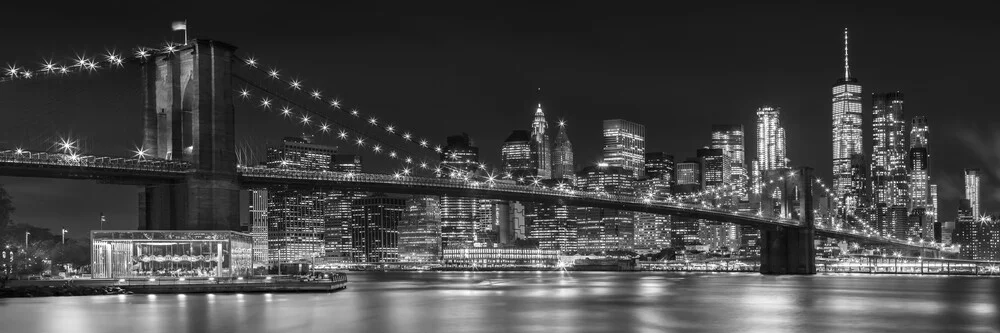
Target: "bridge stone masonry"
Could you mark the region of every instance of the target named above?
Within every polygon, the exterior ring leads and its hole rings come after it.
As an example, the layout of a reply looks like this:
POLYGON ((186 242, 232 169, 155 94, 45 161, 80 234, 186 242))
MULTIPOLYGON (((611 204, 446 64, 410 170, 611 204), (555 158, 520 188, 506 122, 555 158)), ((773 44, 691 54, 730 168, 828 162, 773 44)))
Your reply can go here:
POLYGON ((278 168, 240 166, 236 156, 234 91, 232 85, 236 46, 214 40, 196 39, 174 48, 139 58, 142 76, 143 155, 135 158, 81 156, 76 153, 55 153, 0 149, 0 176, 88 179, 139 185, 139 230, 239 230, 239 191, 243 188, 274 186, 305 187, 316 189, 344 189, 404 194, 447 195, 534 202, 548 202, 574 206, 610 208, 686 217, 751 226, 761 229, 761 274, 816 274, 814 237, 829 237, 906 249, 936 251, 938 247, 922 243, 916 244, 816 224, 814 213, 814 177, 812 168, 805 167, 794 170, 794 176, 784 177, 775 185, 782 195, 778 198, 767 195, 758 196, 763 208, 761 213, 738 212, 691 202, 653 200, 647 197, 544 188, 503 181, 473 181, 400 175, 293 170, 278 168))
POLYGON ((140 209, 139 228, 153 230, 239 230, 239 187, 236 174, 235 119, 231 82, 235 47, 222 42, 204 39, 196 39, 172 52, 155 54, 143 62, 143 100, 144 146, 154 158, 190 162, 192 170, 182 182, 171 184, 157 184, 140 188, 140 209))

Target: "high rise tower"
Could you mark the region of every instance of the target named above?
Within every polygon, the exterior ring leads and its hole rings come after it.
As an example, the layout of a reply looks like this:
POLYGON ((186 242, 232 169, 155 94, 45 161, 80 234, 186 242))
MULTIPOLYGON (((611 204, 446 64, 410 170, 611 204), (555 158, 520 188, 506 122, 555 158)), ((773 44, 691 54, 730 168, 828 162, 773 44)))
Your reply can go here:
POLYGON ((837 196, 842 198, 852 192, 851 167, 851 156, 855 154, 863 154, 862 137, 862 111, 861 96, 862 88, 857 79, 850 76, 848 50, 848 32, 845 27, 844 34, 844 77, 837 80, 832 90, 833 98, 832 114, 833 142, 833 186, 837 196))
POLYGON ((903 109, 904 98, 902 93, 897 93, 873 94, 873 131, 872 172, 875 204, 884 203, 889 206, 896 205, 905 205, 909 203, 908 197, 906 163, 907 152, 906 147, 905 125, 903 109))
POLYGON ((508 137, 503 144, 501 150, 501 159, 505 173, 512 179, 522 181, 526 178, 534 177, 536 173, 536 163, 532 152, 531 135, 527 130, 514 130, 508 137))
POLYGON ((566 125, 565 121, 561 121, 557 124, 559 125, 558 133, 554 144, 553 155, 552 178, 562 178, 571 179, 575 178, 574 161, 573 148, 566 131, 566 125))
POLYGON ((727 184, 730 180, 745 179, 747 175, 745 160, 744 129, 742 124, 724 124, 726 125, 714 124, 712 128, 711 149, 722 149, 724 155, 728 156, 731 166, 731 175, 733 179, 727 180, 727 184))
POLYGON ((603 130, 604 144, 603 148, 604 162, 611 166, 621 167, 633 175, 634 178, 638 178, 644 175, 645 141, 645 126, 640 124, 625 120, 619 119, 604 120, 603 125, 603 130))
POLYGON ((765 105, 757 109, 757 160, 761 171, 773 170, 787 167, 786 156, 786 151, 785 132, 780 120, 780 115, 781 111, 780 107, 774 107, 765 105))
POLYGON ((965 189, 965 199, 969 200, 970 209, 972 217, 978 219, 980 215, 980 190, 981 170, 977 168, 964 169, 965 189))
MULTIPOLYGON (((551 142, 547 132, 548 126, 541 104, 539 101, 532 124, 532 131, 531 135, 532 141, 532 152, 535 157, 535 161, 537 164, 537 176, 542 179, 547 179, 552 178, 552 173, 551 142)), ((540 96, 540 87, 538 91, 540 96)))
MULTIPOLYGON (((467 248, 473 246, 475 236, 477 200, 473 198, 442 195, 439 203, 440 212, 442 248, 467 248)), ((454 171, 440 176, 446 178, 462 178, 464 172, 473 172, 477 169, 479 150, 473 143, 470 137, 466 134, 457 135, 447 137, 447 144, 441 155, 441 163, 454 171)))
POLYGON ((928 208, 929 202, 929 164, 930 160, 928 142, 928 129, 926 118, 921 116, 917 116, 912 119, 910 134, 910 145, 907 162, 907 169, 909 173, 910 209, 922 208, 928 208))

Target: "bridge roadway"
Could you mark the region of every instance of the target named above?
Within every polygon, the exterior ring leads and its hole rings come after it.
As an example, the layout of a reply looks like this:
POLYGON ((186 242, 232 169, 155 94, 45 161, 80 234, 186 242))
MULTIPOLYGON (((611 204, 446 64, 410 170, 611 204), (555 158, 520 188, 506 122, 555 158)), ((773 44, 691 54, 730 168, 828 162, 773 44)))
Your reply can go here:
MULTIPOLYGON (((240 183, 245 187, 279 185, 302 186, 302 187, 407 194, 444 195, 517 201, 558 203, 572 206, 608 208, 686 217, 760 227, 798 227, 801 223, 797 220, 767 217, 715 208, 697 204, 645 200, 641 197, 568 190, 547 189, 498 181, 491 184, 483 182, 468 182, 456 179, 417 177, 378 174, 291 170, 261 167, 239 167, 240 183)), ((866 244, 878 244, 910 249, 939 249, 928 243, 916 243, 869 235, 854 231, 831 228, 816 225, 816 236, 829 237, 866 244)))
POLYGON ((19 150, 0 150, 0 176, 76 179, 91 179, 105 181, 143 184, 150 183, 178 182, 183 180, 190 173, 191 165, 185 162, 154 159, 143 159, 40 152, 19 150))
MULTIPOLYGON (((238 166, 238 171, 241 185, 246 188, 281 185, 286 186, 405 194, 445 195, 491 199, 562 204, 573 206, 608 208, 701 219, 760 227, 799 227, 799 220, 765 217, 754 214, 736 212, 689 203, 654 201, 634 196, 543 188, 504 181, 489 182, 468 182, 464 180, 378 174, 294 170, 259 167, 238 166)), ((87 179, 130 184, 150 184, 183 181, 191 172, 191 164, 179 161, 82 155, 14 150, 0 151, 0 176, 78 179, 87 179)), ((930 244, 909 242, 865 234, 849 230, 838 230, 817 225, 816 236, 830 237, 867 244, 876 244, 915 249, 938 249, 930 244)))

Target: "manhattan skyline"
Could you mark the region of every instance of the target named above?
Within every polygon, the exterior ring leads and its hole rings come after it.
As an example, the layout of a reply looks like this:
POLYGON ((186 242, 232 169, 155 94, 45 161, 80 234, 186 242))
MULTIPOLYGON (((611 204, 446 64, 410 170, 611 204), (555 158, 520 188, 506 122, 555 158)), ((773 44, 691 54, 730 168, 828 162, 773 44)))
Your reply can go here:
MULTIPOLYGON (((322 21, 297 11, 297 18, 283 18, 281 9, 269 13, 250 6, 238 21, 215 26, 207 15, 187 16, 193 36, 205 36, 236 44, 298 76, 372 112, 443 143, 445 136, 466 132, 472 136, 483 160, 498 166, 500 146, 512 129, 528 129, 537 102, 535 88, 543 87, 542 103, 551 128, 560 118, 567 121, 579 169, 600 159, 602 119, 624 119, 647 126, 647 151, 664 151, 679 160, 694 156, 697 149, 711 144, 711 124, 743 124, 752 139, 755 112, 763 103, 781 107, 791 165, 812 166, 824 180, 830 181, 830 87, 842 74, 842 29, 851 30, 851 75, 862 81, 865 152, 871 147, 871 92, 901 91, 907 95, 905 118, 927 116, 933 167, 931 176, 940 188, 942 220, 952 220, 962 194, 962 168, 983 168, 983 210, 995 210, 999 139, 987 130, 999 121, 996 102, 984 97, 996 89, 989 73, 996 73, 997 47, 974 42, 996 39, 996 31, 975 27, 996 25, 971 18, 949 27, 947 18, 930 27, 919 17, 920 7, 879 24, 871 14, 836 17, 835 12, 801 16, 817 22, 802 29, 788 29, 767 20, 766 6, 750 12, 689 10, 686 22, 662 22, 658 19, 607 18, 605 13, 577 8, 576 18, 560 6, 533 8, 534 12, 514 14, 515 8, 461 17, 423 7, 417 13, 444 17, 410 16, 394 23, 369 7, 338 11, 336 22, 322 21), (331 42, 315 41, 311 34, 338 38, 331 42), (559 16, 561 24, 546 21, 549 16, 559 16)), ((59 117, 37 131, 52 131, 48 136, 71 131, 103 149, 93 153, 126 155, 140 133, 107 118, 121 116, 123 122, 139 122, 139 102, 128 97, 138 79, 137 72, 119 71, 113 83, 78 78, 61 86, 19 85, 30 92, 0 91, 0 99, 19 114, 3 114, 0 129, 11 134, 4 145, 28 145, 33 139, 19 134, 18 123, 38 124, 43 114, 59 117), (28 100, 68 86, 71 95, 38 103, 28 100), (113 138, 122 134, 136 139, 128 142, 113 138)), ((92 19, 105 21, 100 26, 17 17, 2 23, 31 33, 11 37, 9 43, 20 47, 0 49, 0 60, 31 66, 47 57, 68 58, 79 52, 101 53, 106 46, 129 49, 140 43, 156 45, 171 36, 168 28, 155 24, 186 15, 166 12, 132 19, 99 10, 92 19), (52 50, 53 54, 36 54, 36 50, 52 50)), ((14 197, 18 209, 14 220, 54 228, 85 224, 95 230, 98 213, 104 211, 115 228, 135 227, 135 190, 127 186, 96 185, 92 182, 0 178, 14 197), (94 188, 107 189, 107 196, 96 198, 77 194, 94 188)), ((297 132, 292 129, 252 125, 252 130, 264 130, 269 142, 253 142, 259 150, 297 132)), ((820 8, 799 8, 800 14, 815 14, 820 8)), ((404 8, 387 8, 382 11, 394 13, 404 8)))

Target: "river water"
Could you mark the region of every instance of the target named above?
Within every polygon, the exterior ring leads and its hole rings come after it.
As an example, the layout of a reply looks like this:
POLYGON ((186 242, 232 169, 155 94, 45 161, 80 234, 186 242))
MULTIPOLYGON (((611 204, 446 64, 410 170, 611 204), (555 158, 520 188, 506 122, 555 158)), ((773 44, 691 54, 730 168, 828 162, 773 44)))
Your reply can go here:
POLYGON ((0 332, 289 332, 761 332, 1000 332, 1000 278, 974 277, 837 275, 797 276, 762 276, 758 274, 553 272, 477 272, 351 273, 349 288, 336 293, 288 294, 142 295, 0 299, 0 332))

